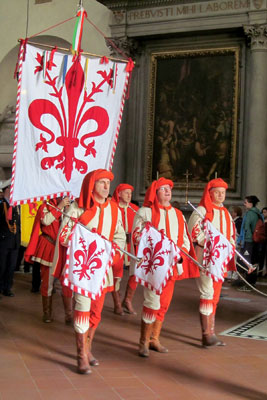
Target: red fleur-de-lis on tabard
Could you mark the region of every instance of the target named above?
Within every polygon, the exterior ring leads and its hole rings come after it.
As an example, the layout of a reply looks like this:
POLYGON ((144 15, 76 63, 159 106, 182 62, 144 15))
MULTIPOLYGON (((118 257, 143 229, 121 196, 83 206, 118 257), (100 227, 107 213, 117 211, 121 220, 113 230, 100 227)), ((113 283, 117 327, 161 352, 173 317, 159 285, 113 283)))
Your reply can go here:
POLYGON ((86 246, 86 242, 80 236, 79 242, 82 246, 82 250, 80 249, 74 252, 74 257, 77 262, 73 265, 76 267, 80 267, 80 269, 73 270, 73 274, 78 274, 80 282, 84 278, 90 281, 92 275, 94 275, 96 269, 102 268, 102 261, 99 257, 104 253, 104 249, 96 251, 97 247, 96 240, 94 240, 89 246, 87 250, 86 246))
MULTIPOLYGON (((41 168, 45 170, 49 169, 55 165, 55 169, 62 169, 67 181, 70 181, 74 166, 82 175, 86 173, 88 168, 86 162, 75 157, 75 150, 80 144, 85 150, 84 157, 91 156, 96 157, 95 140, 90 141, 90 138, 96 137, 104 134, 107 130, 109 126, 109 116, 105 108, 99 106, 95 106, 88 108, 88 104, 95 101, 93 96, 104 91, 102 88, 105 83, 112 88, 113 84, 113 71, 111 68, 108 74, 105 70, 100 70, 96 73, 101 77, 98 83, 92 82, 91 92, 87 93, 84 89, 84 73, 80 63, 79 57, 76 57, 66 75, 65 82, 58 90, 57 85, 58 76, 52 77, 52 71, 56 64, 47 62, 45 74, 45 84, 51 87, 51 91, 50 96, 54 97, 56 103, 46 99, 39 99, 33 100, 29 106, 28 113, 31 123, 37 128, 43 132, 40 135, 40 141, 36 144, 35 151, 42 150, 47 153, 49 145, 55 141, 60 146, 62 146, 62 150, 58 155, 45 157, 41 161, 41 168), (93 132, 89 132, 82 135, 80 133, 82 126, 89 120, 95 120, 97 127, 93 132), (56 138, 55 130, 51 129, 46 121, 46 115, 53 116, 57 122, 60 133, 56 138), (68 101, 67 104, 63 102, 63 91, 66 91, 68 101), (79 106, 79 102, 82 95, 82 90, 84 92, 82 101, 79 106)), ((37 53, 36 60, 38 64, 35 68, 34 73, 42 73, 43 69, 44 57, 37 53)))

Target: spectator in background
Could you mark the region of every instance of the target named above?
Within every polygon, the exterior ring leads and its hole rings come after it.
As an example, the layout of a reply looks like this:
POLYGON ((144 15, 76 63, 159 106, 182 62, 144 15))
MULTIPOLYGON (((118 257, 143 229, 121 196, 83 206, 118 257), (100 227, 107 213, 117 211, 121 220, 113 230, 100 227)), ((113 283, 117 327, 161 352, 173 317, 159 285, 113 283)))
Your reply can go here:
POLYGON ((233 206, 232 208, 231 215, 235 224, 236 232, 237 239, 240 234, 242 223, 242 211, 241 207, 237 206, 233 206))
POLYGON ((266 275, 267 265, 267 207, 264 207, 261 212, 263 216, 264 220, 265 232, 265 241, 262 243, 260 243, 259 258, 259 272, 258 276, 261 276, 259 277, 266 275), (265 274, 263 273, 264 269, 265 266, 265 274))
MULTIPOLYGON (((254 265, 259 262, 258 253, 258 244, 253 241, 253 233, 255 229, 258 219, 262 217, 259 209, 256 206, 260 200, 255 195, 245 196, 244 204, 246 212, 243 218, 240 235, 239 234, 238 242, 241 246, 241 253, 248 262, 254 265)), ((250 285, 255 286, 257 279, 257 268, 255 271, 249 274, 246 274, 245 278, 250 285)), ((249 286, 244 285, 237 290, 241 291, 248 292, 252 290, 249 286)))
MULTIPOLYGON (((240 234, 242 223, 242 211, 241 207, 237 206, 233 206, 231 209, 231 215, 235 224, 236 232, 236 243, 240 234)), ((240 286, 242 285, 242 281, 240 280, 237 272, 235 271, 228 271, 228 279, 229 279, 234 282, 232 284, 235 286, 240 286)), ((238 264, 237 267, 237 269, 239 273, 243 272, 238 268, 238 264)))
POLYGON ((13 283, 13 277, 17 262, 19 248, 20 246, 20 211, 18 206, 12 207, 9 202, 10 196, 10 189, 11 179, 10 179, 1 183, 1 188, 3 191, 3 197, 0 201, 0 290, 5 296, 12 297, 15 295, 11 290, 13 283))

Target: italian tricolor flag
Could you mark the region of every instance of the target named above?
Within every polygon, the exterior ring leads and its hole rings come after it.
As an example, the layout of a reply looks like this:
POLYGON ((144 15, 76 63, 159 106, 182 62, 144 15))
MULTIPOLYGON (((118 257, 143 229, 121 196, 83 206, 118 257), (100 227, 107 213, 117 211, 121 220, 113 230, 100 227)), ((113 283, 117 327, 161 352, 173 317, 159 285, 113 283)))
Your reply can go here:
POLYGON ((72 43, 72 48, 74 52, 78 53, 80 50, 82 37, 84 20, 87 16, 87 14, 83 7, 81 7, 77 14, 77 16, 75 26, 72 43))

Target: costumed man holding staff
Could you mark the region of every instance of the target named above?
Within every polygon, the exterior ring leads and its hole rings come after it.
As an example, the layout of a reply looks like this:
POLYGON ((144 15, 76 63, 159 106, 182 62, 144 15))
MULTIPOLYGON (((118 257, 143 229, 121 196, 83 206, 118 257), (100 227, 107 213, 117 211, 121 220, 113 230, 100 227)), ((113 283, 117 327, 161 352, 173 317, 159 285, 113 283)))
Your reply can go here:
MULTIPOLYGON (((172 197, 173 182, 162 177, 152 183, 146 193, 143 206, 139 209, 134 220, 133 229, 133 243, 137 246, 140 240, 140 236, 146 222, 151 222, 154 227, 159 230, 164 231, 165 235, 186 252, 195 257, 194 251, 183 214, 178 210, 171 206, 170 202, 172 197)), ((149 357, 149 348, 162 353, 168 352, 167 348, 161 345, 159 338, 165 315, 170 305, 174 289, 175 281, 186 278, 194 278, 199 276, 199 272, 194 263, 184 255, 179 264, 172 265, 171 274, 160 296, 148 288, 144 287, 144 299, 141 324, 141 333, 139 347, 139 355, 145 357, 149 357)))
MULTIPOLYGON (((114 291, 112 292, 114 303, 114 313, 120 315, 124 315, 123 309, 130 314, 136 314, 136 313, 132 305, 132 301, 137 285, 135 278, 133 275, 129 277, 126 290, 125 297, 121 306, 121 303, 119 291, 120 287, 120 282, 123 275, 123 266, 129 267, 130 263, 129 257, 126 253, 123 258, 122 257, 117 265, 113 265, 114 285, 114 291)), ((131 235, 133 223, 134 218, 136 213, 139 208, 135 204, 131 203, 132 193, 134 189, 130 184, 122 183, 117 186, 113 194, 112 201, 115 201, 118 205, 121 211, 122 215, 123 226, 126 233, 126 245, 125 250, 131 253, 131 235)))
MULTIPOLYGON (((38 210, 35 219, 29 244, 25 252, 24 257, 27 262, 34 263, 40 263, 41 281, 41 290, 43 310, 43 322, 48 323, 53 322, 52 311, 52 298, 54 278, 52 274, 53 270, 52 266, 55 249, 55 245, 61 222, 61 213, 59 210, 62 210, 70 205, 70 201, 69 197, 53 199, 42 204, 38 210), (41 231, 41 235, 39 236, 40 231, 41 231)), ((65 313, 65 322, 67 325, 72 324, 73 320, 72 315, 72 291, 62 284, 62 296, 65 313)))
MULTIPOLYGON (((62 224, 62 228, 59 237, 59 243, 63 246, 67 246, 70 234, 75 222, 73 219, 78 219, 79 222, 91 230, 95 229, 98 234, 115 243, 121 248, 125 247, 126 238, 122 223, 121 213, 116 203, 109 200, 107 200, 110 188, 110 183, 113 179, 113 173, 104 169, 99 169, 91 172, 86 175, 83 181, 79 198, 71 204, 67 213, 70 218, 64 217, 62 224)), ((76 337, 77 351, 78 372, 82 374, 90 374, 91 370, 89 365, 94 366, 99 364, 92 354, 91 350, 93 338, 97 327, 101 319, 101 314, 104 302, 105 292, 114 290, 112 268, 110 267, 105 283, 104 289, 101 296, 95 300, 74 292, 75 303, 74 318, 74 328, 76 337)), ((120 252, 116 251, 113 261, 116 264, 122 256, 120 252)), ((57 264, 54 274, 58 275, 57 264)))
MULTIPOLYGON (((193 212, 188 223, 195 249, 198 262, 202 264, 203 260, 203 254, 205 238, 201 216, 197 212, 197 211, 212 223, 213 226, 224 235, 233 246, 235 246, 235 227, 231 216, 229 212, 223 205, 228 187, 227 183, 220 178, 216 178, 208 182, 204 190, 202 198, 196 211, 193 212)), ((197 282, 200 293, 200 319, 202 331, 202 343, 204 347, 217 346, 223 346, 226 344, 218 339, 215 333, 215 315, 220 296, 223 281, 216 281, 201 271, 200 276, 197 282)), ((235 270, 234 257, 226 267, 225 276, 227 275, 227 270, 235 270)))

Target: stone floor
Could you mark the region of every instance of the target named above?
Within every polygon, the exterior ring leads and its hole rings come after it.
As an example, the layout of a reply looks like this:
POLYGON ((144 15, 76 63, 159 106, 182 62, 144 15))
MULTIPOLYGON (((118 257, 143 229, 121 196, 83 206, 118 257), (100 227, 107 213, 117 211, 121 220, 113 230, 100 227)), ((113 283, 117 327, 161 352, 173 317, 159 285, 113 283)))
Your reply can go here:
MULTIPOLYGON (((134 302, 139 315, 119 317, 113 314, 111 294, 106 296, 102 319, 94 341, 94 353, 100 361, 100 366, 94 368, 92 374, 86 377, 76 374, 76 356, 73 329, 64 324, 63 308, 59 291, 54 296, 55 321, 50 324, 44 324, 41 320, 41 296, 30 292, 30 274, 15 274, 14 298, 3 297, 0 301, 0 400, 71 399, 109 400, 122 399, 144 399, 227 400, 234 399, 267 400, 267 341, 223 337, 227 343, 226 347, 206 349, 201 347, 198 311, 198 293, 194 281, 189 280, 176 283, 175 294, 162 331, 162 343, 170 349, 168 354, 151 353, 149 359, 143 359, 137 356, 137 345, 139 337, 140 315, 142 300, 142 287, 138 288, 134 302)), ((249 319, 266 310, 266 298, 252 293, 239 293, 226 282, 217 314, 217 332, 221 332, 249 319), (247 302, 226 300, 228 298, 250 300, 247 302)), ((126 286, 123 280, 122 289, 126 286)))

